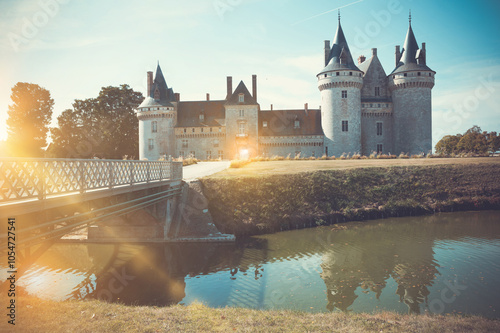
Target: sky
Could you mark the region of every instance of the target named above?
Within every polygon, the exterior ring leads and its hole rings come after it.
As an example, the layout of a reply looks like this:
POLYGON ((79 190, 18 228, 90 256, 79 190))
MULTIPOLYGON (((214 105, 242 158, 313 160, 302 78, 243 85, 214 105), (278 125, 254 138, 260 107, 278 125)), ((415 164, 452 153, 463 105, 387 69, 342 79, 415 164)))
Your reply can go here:
POLYGON ((310 108, 320 108, 320 94, 315 76, 322 70, 324 40, 332 40, 337 28, 339 7, 341 12, 341 23, 354 59, 360 55, 371 56, 371 48, 377 48, 379 58, 387 74, 393 70, 395 45, 402 45, 408 28, 409 10, 412 14, 412 27, 418 43, 426 42, 428 66, 436 72, 436 84, 433 90, 433 145, 445 135, 461 133, 476 124, 484 130, 500 132, 500 0, 488 0, 240 0, 0 0, 0 140, 6 138, 6 121, 12 87, 18 82, 35 83, 49 90, 55 102, 52 126, 57 126, 57 116, 72 106, 73 100, 97 97, 101 87, 125 84, 144 94, 146 89, 146 72, 155 70, 158 61, 169 86, 182 95, 180 100, 204 100, 207 92, 214 99, 224 99, 226 94, 226 76, 233 76, 233 88, 242 79, 250 90, 252 73, 258 75, 258 101, 263 109, 269 109, 271 104, 277 109, 301 109, 307 102, 310 108))

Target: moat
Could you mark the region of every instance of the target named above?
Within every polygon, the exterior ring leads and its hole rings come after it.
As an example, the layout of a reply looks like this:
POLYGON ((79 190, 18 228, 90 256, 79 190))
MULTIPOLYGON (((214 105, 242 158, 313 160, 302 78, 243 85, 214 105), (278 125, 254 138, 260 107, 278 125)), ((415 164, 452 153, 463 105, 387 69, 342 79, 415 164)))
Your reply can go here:
POLYGON ((288 309, 312 312, 344 311, 367 312, 386 310, 404 313, 443 313, 476 314, 491 318, 500 318, 500 287, 498 279, 500 268, 500 211, 485 211, 436 214, 432 216, 399 218, 341 224, 332 226, 283 232, 240 240, 235 244, 172 244, 152 245, 59 243, 49 249, 18 282, 22 292, 42 298, 58 300, 73 299, 101 299, 129 304, 152 305, 188 304, 198 301, 212 307, 232 306, 263 309, 288 309))

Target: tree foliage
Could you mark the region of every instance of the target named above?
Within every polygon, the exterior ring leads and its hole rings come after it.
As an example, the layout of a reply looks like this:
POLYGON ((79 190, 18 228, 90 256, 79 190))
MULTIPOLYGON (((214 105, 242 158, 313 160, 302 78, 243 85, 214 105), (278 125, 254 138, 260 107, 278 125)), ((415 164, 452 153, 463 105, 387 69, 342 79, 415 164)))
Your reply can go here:
POLYGON ((12 89, 11 99, 12 103, 8 109, 7 129, 8 135, 7 141, 11 156, 26 157, 39 157, 44 155, 43 149, 47 144, 47 136, 52 115, 54 102, 50 95, 50 92, 36 84, 22 82, 18 82, 12 89))
POLYGON ((482 131, 480 127, 475 125, 463 134, 451 135, 446 135, 436 144, 435 148, 436 154, 446 155, 466 153, 479 154, 477 155, 485 154, 488 152, 493 152, 500 149, 500 138, 497 134, 497 132, 490 132, 482 131))
POLYGON ((58 127, 51 130, 53 143, 49 152, 51 156, 67 158, 93 158, 120 159, 126 156, 133 158, 138 158, 138 121, 133 110, 142 102, 143 98, 142 94, 134 91, 126 84, 119 87, 103 87, 97 97, 83 100, 74 100, 73 109, 65 110, 58 118, 58 127))

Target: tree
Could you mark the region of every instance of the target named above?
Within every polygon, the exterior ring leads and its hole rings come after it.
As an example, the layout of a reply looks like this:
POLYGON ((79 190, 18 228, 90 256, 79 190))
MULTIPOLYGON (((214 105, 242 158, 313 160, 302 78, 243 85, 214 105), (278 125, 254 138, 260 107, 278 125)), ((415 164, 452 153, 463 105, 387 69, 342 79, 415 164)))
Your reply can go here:
POLYGON ((50 92, 36 84, 18 82, 12 89, 11 99, 13 104, 9 105, 8 112, 7 127, 8 137, 7 141, 10 148, 10 153, 12 156, 35 157, 43 156, 44 152, 43 149, 47 144, 47 134, 49 130, 49 124, 51 120, 54 102, 50 95, 50 92))
POLYGON ((458 151, 465 153, 469 153, 482 154, 486 153, 488 149, 488 143, 486 139, 486 132, 482 132, 480 127, 474 126, 466 132, 462 137, 458 143, 457 146, 458 151))
POLYGON ((134 91, 126 84, 119 87, 103 87, 97 97, 83 100, 75 100, 72 110, 65 110, 58 118, 58 127, 51 130, 53 144, 50 148, 50 154, 55 157, 76 158, 90 158, 95 157, 111 159, 120 159, 126 156, 133 158, 138 156, 138 121, 133 110, 144 100, 142 94, 134 91))
POLYGON ((457 149, 456 147, 462 135, 460 134, 456 134, 458 135, 447 135, 440 140, 435 146, 435 150, 437 154, 445 155, 449 155, 453 153, 456 153, 457 149))

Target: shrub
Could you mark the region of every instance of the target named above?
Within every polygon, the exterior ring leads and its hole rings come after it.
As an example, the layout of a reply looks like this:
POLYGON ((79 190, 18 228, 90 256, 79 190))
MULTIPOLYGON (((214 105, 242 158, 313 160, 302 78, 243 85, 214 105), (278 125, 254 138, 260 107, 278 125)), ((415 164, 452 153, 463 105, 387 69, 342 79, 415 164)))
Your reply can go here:
POLYGON ((409 159, 409 158, 408 154, 406 154, 402 152, 401 152, 399 156, 397 157, 400 159, 409 159))

